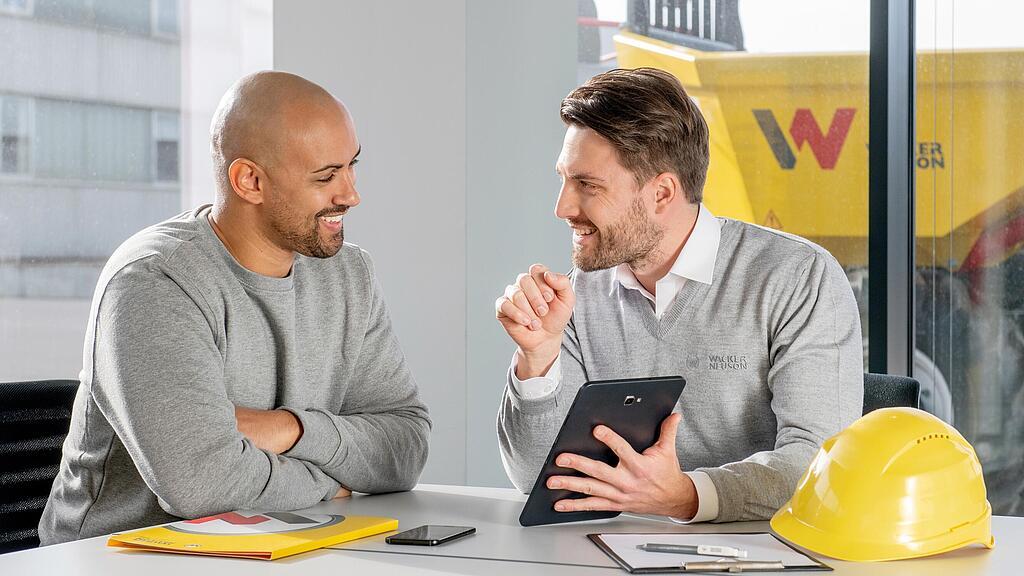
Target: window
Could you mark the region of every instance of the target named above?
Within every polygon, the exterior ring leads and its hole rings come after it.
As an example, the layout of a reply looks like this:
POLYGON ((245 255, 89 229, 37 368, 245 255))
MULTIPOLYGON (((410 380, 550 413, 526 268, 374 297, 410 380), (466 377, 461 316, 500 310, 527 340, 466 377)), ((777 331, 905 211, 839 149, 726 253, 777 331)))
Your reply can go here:
POLYGON ((36 0, 35 16, 40 19, 57 21, 78 26, 95 26, 95 20, 91 0, 36 0))
POLYGON ((180 138, 179 117, 177 113, 158 111, 153 113, 153 131, 155 166, 155 181, 160 182, 179 182, 179 144, 180 138))
POLYGON ((152 17, 152 29, 155 36, 177 37, 179 34, 179 5, 178 0, 153 0, 152 17))
POLYGON ((25 97, 9 96, 0 96, 0 174, 24 174, 29 172, 30 149, 31 139, 31 100, 25 97))
POLYGON ((0 0, 0 12, 14 14, 28 15, 32 13, 33 5, 32 0, 0 0))
POLYGON ((215 2, 180 0, 0 0, 0 30, 18 28, 19 49, 0 51, 0 309, 0 381, 75 377, 81 369, 83 343, 92 294, 101 269, 113 250, 133 233, 212 198, 208 134, 205 129, 224 90, 242 74, 271 67, 272 7, 271 0, 219 0, 215 2), (189 26, 183 15, 201 24, 185 42, 180 31, 189 26), (183 183, 186 174, 196 174, 194 183, 183 183), (185 117, 192 123, 188 132, 180 124, 185 117))
MULTIPOLYGON (((100 28, 121 34, 148 35, 177 39, 180 32, 180 0, 35 0, 35 15, 42 19, 57 21, 74 26, 83 26, 100 28)), ((0 0, 10 4, 28 4, 27 11, 31 11, 31 1, 0 0)))
POLYGON ((1024 250, 1024 140, 1024 122, 1018 110, 1024 91, 1020 80, 1024 64, 1024 42, 1015 23, 1024 17, 1024 7, 1012 0, 963 3, 950 0, 929 0, 917 2, 916 195, 916 352, 913 376, 922 382, 922 407, 953 424, 972 443, 984 470, 988 495, 995 514, 1024 515, 1024 250))
MULTIPOLYGON (((916 95, 913 167, 916 176, 914 298, 915 321, 912 375, 922 383, 921 407, 957 427, 974 446, 984 469, 989 498, 995 514, 1024 515, 1024 162, 1024 122, 1016 107, 1024 94, 1019 80, 1024 70, 1024 43, 1015 24, 1024 16, 1024 6, 1012 0, 967 3, 954 0, 924 0, 916 3, 916 95)), ((796 233, 822 244, 844 265, 860 304, 867 337, 867 102, 870 3, 808 0, 671 2, 664 0, 595 1, 580 1, 580 81, 611 67, 659 66, 677 75, 708 115, 712 141, 712 157, 705 200, 712 212, 796 233), (707 57, 714 51, 732 52, 729 58, 707 57)))
POLYGON ((149 157, 150 114, 147 110, 130 107, 39 98, 36 104, 36 176, 44 178, 90 180, 117 182, 142 182, 150 180, 149 157))
POLYGON ((93 10, 97 26, 114 30, 124 33, 131 33, 143 35, 149 35, 151 28, 150 5, 144 1, 134 0, 130 1, 120 0, 92 0, 93 10))

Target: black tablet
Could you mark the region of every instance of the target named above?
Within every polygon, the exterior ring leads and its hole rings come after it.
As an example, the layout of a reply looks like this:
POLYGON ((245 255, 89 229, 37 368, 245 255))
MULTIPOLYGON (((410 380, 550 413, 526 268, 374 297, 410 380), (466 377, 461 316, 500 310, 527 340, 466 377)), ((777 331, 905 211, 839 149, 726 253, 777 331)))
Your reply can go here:
POLYGON ((558 455, 568 452, 605 462, 612 466, 618 465, 618 458, 610 449, 593 436, 593 429, 600 424, 606 425, 623 437, 637 452, 641 452, 657 442, 662 421, 671 414, 685 385, 685 380, 680 376, 626 379, 587 382, 579 389, 548 455, 520 516, 520 525, 529 526, 616 517, 620 512, 605 511, 587 512, 555 512, 554 503, 565 498, 581 498, 585 495, 565 490, 551 490, 546 487, 546 480, 553 475, 583 476, 578 471, 557 466, 554 462, 558 455))

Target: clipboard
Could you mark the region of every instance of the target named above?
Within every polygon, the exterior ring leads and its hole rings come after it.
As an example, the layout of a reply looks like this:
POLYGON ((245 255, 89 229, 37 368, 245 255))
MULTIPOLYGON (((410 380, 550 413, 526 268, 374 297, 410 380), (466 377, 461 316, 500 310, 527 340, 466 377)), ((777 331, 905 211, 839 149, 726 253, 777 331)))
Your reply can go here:
MULTIPOLYGON (((598 533, 586 535, 592 542, 625 570, 632 574, 673 573, 697 573, 695 569, 686 570, 684 563, 705 564, 717 561, 721 558, 686 554, 670 554, 638 550, 635 546, 645 543, 663 543, 687 545, 709 544, 733 546, 750 552, 748 557, 735 561, 756 562, 783 561, 783 572, 832 571, 831 567, 804 553, 770 533, 598 533)), ((747 568, 738 572, 757 572, 765 569, 747 568)), ((724 568, 735 559, 726 559, 722 563, 724 568)), ((715 573, 730 573, 724 569, 716 569, 715 573)), ((771 571, 779 571, 777 567, 771 571)))

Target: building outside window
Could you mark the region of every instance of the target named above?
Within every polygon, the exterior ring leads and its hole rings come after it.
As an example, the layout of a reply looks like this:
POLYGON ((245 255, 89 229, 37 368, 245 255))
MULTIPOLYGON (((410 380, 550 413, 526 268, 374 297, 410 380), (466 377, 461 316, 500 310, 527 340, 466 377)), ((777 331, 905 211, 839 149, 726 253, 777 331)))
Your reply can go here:
POLYGON ((212 172, 202 159, 210 154, 206 127, 222 92, 243 73, 272 68, 272 0, 227 0, 209 3, 186 0, 0 0, 0 174, 0 381, 77 377, 81 368, 82 348, 91 298, 100 271, 113 250, 135 232, 212 198, 212 172), (201 23, 187 41, 182 41, 183 14, 201 23), (192 124, 188 130, 181 125, 186 117, 192 124))

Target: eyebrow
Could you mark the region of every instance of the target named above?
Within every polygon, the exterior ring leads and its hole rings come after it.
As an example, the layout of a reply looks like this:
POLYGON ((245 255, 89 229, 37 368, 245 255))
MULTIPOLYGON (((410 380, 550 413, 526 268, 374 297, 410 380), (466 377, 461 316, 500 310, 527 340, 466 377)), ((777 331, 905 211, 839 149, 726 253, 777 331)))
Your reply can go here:
MULTIPOLYGON (((330 164, 322 167, 318 169, 312 171, 311 174, 316 174, 330 169, 333 170, 344 168, 347 164, 330 164)), ((361 145, 349 163, 350 164, 357 160, 361 152, 361 145)))
POLYGON ((588 180, 598 182, 605 182, 604 179, 591 174, 585 173, 580 173, 576 174, 568 174, 566 177, 570 179, 579 181, 582 180, 588 180))

